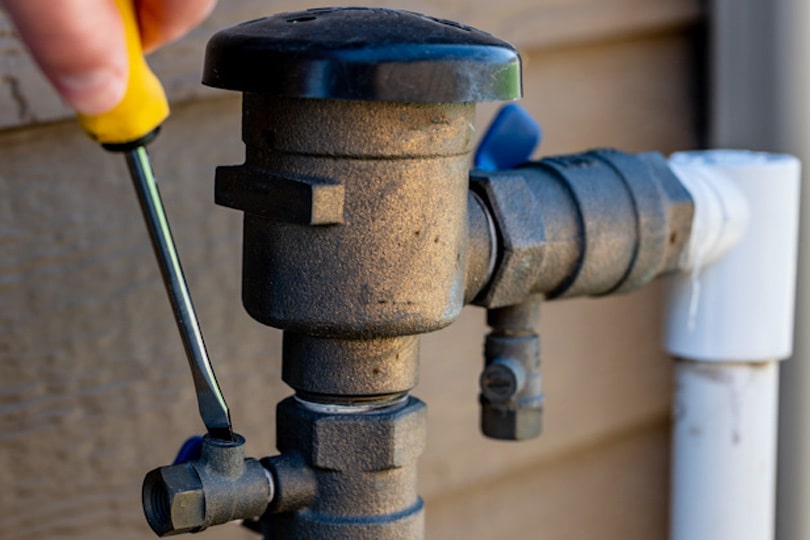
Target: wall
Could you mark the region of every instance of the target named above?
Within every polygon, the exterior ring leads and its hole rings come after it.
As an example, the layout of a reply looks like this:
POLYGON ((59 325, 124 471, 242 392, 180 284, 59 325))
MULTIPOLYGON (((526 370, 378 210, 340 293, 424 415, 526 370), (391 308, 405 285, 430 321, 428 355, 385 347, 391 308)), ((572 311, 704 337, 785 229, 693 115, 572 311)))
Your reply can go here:
MULTIPOLYGON (((143 472, 169 461, 184 437, 201 430, 186 364, 123 162, 86 141, 28 60, 7 21, 0 16, 0 506, 0 539, 150 538, 140 510, 139 493, 143 472)), ((659 286, 617 298, 572 300, 546 305, 542 330, 547 423, 542 438, 525 444, 485 441, 477 431, 477 375, 482 362, 483 312, 469 307, 454 326, 423 339, 421 382, 415 393, 430 405, 429 445, 420 465, 421 490, 426 499, 429 539, 484 539, 519 534, 529 538, 622 540, 664 538, 666 529, 670 364, 659 348, 659 286)), ((610 145, 629 150, 658 149, 667 152, 695 145, 690 30, 700 16, 696 0, 503 0, 495 12, 488 1, 407 1, 407 8, 470 23, 518 44, 525 62, 525 103, 547 132, 542 155, 610 145)), ((280 334, 251 320, 239 305, 241 214, 212 205, 213 167, 241 161, 239 97, 201 88, 197 83, 205 38, 217 28, 267 13, 295 9, 293 1, 223 1, 212 19, 186 39, 154 55, 152 61, 174 101, 174 112, 151 151, 209 348, 238 430, 247 437, 250 455, 272 455, 274 403, 289 393, 279 378, 280 334)), ((253 537, 234 525, 206 531, 201 538, 234 539, 253 537)), ((479 132, 496 106, 480 107, 479 132)))

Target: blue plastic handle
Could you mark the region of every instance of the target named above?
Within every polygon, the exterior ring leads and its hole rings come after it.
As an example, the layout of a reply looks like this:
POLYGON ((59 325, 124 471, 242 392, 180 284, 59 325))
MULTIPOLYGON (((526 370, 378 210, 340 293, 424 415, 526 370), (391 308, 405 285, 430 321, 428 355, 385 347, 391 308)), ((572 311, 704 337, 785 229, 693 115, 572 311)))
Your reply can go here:
POLYGON ((202 442, 203 438, 202 436, 192 436, 185 441, 179 450, 174 460, 173 464, 175 465, 199 459, 201 455, 202 442))
POLYGON ((490 125, 475 153, 474 164, 476 168, 489 171, 512 168, 528 161, 542 137, 542 129, 536 120, 523 108, 517 104, 511 103, 502 107, 490 125))

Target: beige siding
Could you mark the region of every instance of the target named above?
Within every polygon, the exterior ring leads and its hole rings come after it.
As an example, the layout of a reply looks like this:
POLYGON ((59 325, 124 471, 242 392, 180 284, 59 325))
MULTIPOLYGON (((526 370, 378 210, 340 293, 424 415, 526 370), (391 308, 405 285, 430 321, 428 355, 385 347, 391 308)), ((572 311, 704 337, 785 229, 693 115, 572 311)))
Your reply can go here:
MULTIPOLYGON (((405 8, 465 22, 512 41, 525 49, 557 47, 660 31, 681 27, 694 21, 698 15, 699 0, 501 0, 493 10, 492 3, 484 0, 435 0, 381 1, 347 0, 339 5, 375 5, 394 8, 405 8)), ((290 0, 222 0, 212 17, 185 39, 152 55, 150 60, 173 100, 213 96, 217 91, 203 88, 199 83, 205 41, 215 31, 226 26, 268 14, 334 4, 329 0, 316 0, 306 3, 290 0)), ((0 129, 70 117, 70 113, 59 101, 27 57, 12 27, 0 11, 0 129)))
POLYGON ((472 538, 492 539, 513 538, 568 540, 594 539, 649 540, 666 538, 666 523, 667 485, 665 481, 668 465, 668 454, 664 450, 668 440, 667 428, 661 426, 630 433, 620 431, 614 439, 582 451, 574 451, 550 465, 542 463, 533 467, 519 468, 494 480, 428 503, 432 511, 428 513, 427 526, 431 538, 463 539, 472 538))
MULTIPOLYGON (((182 438, 200 428, 184 358, 123 164, 86 141, 71 122, 32 127, 31 121, 64 118, 66 114, 23 55, 6 22, 0 21, 0 128, 0 227, 0 539, 149 539, 138 499, 143 472, 170 460, 182 438)), ((619 540, 663 538, 666 525, 667 460, 670 365, 659 349, 660 286, 653 286, 629 296, 550 303, 544 308, 542 335, 547 403, 544 436, 533 442, 508 444, 484 440, 477 431, 476 387, 484 329, 482 310, 468 308, 454 326, 423 339, 421 382, 415 393, 430 405, 429 443, 420 468, 421 490, 428 503, 429 539, 488 539, 519 534, 526 538, 619 540)), ((693 108, 690 102, 690 46, 687 31, 698 15, 695 0, 506 0, 494 11, 489 1, 409 1, 407 7, 475 24, 519 44, 525 61, 525 104, 545 126, 544 154, 610 145, 632 150, 685 148, 693 145, 693 108)), ((239 430, 248 438, 251 455, 273 454, 273 405, 289 392, 279 379, 280 334, 250 320, 239 301, 241 215, 212 205, 213 167, 241 161, 239 99, 197 89, 202 44, 212 29, 268 11, 294 9, 295 2, 248 0, 222 3, 213 20, 184 41, 156 55, 154 61, 176 102, 174 113, 152 152, 212 357, 239 430)), ((204 533, 203 538, 253 538, 237 527, 227 526, 204 533)), ((479 132, 496 107, 481 106, 479 132)))

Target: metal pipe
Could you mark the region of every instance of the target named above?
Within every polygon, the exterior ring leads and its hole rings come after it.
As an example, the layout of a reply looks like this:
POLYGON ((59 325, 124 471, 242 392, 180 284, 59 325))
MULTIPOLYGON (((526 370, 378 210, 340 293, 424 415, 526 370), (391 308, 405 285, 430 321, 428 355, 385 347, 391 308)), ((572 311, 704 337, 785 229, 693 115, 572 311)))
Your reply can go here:
POLYGON ((661 155, 654 153, 628 154, 608 148, 578 154, 550 157, 508 171, 471 171, 471 188, 485 203, 497 229, 498 257, 495 271, 486 286, 472 302, 490 309, 522 303, 530 294, 541 294, 548 298, 609 294, 634 290, 662 274, 676 270, 691 227, 693 205, 689 194, 674 175, 661 155))

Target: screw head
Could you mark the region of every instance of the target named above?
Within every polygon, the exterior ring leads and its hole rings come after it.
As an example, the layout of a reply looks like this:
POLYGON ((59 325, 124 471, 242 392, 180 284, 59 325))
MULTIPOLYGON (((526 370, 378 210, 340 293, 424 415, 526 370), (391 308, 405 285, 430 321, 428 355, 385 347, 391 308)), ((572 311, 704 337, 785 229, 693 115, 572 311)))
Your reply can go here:
POLYGON ((520 362, 510 358, 496 358, 493 362, 486 366, 481 375, 479 380, 481 391, 485 398, 494 403, 501 403, 509 401, 517 395, 522 389, 525 383, 526 378, 524 369, 520 362))

